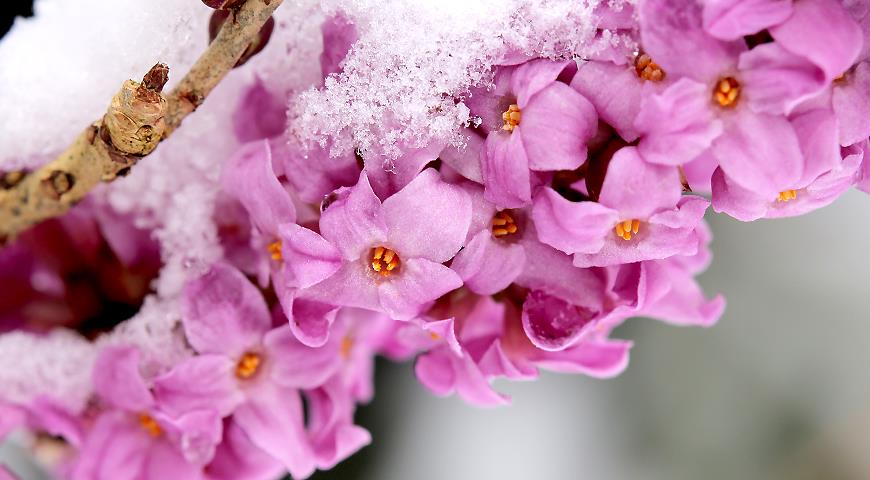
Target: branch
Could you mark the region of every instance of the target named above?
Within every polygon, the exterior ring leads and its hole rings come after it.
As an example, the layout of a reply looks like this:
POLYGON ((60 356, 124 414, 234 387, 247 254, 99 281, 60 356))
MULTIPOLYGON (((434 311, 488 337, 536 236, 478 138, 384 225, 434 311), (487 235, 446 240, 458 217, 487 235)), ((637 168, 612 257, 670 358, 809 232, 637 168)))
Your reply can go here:
POLYGON ((153 151, 162 140, 168 138, 180 125, 186 116, 193 112, 233 67, 248 47, 256 38, 261 28, 283 0, 247 0, 242 6, 232 12, 216 37, 175 89, 165 97, 161 92, 168 78, 168 66, 156 64, 144 77, 142 84, 128 79, 113 98, 105 116, 91 125, 56 159, 32 173, 12 172, 0 175, 0 245, 15 237, 28 227, 46 219, 62 215, 82 199, 101 182, 109 182, 120 176, 126 175, 139 159, 153 151))

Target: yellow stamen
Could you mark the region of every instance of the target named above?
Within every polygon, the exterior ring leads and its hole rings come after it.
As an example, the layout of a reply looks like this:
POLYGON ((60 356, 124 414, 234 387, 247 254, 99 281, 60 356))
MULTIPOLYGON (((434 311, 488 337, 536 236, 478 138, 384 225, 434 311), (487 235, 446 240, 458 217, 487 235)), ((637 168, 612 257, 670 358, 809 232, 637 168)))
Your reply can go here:
POLYGON ((786 190, 779 193, 777 199, 778 202, 787 202, 791 200, 796 199, 797 195, 797 191, 792 189, 790 190, 786 190))
POLYGON ((343 359, 348 359, 352 350, 354 343, 353 337, 346 336, 342 338, 340 345, 340 354, 343 359))
POLYGON ((515 127, 518 126, 521 120, 521 110, 517 104, 511 104, 505 112, 503 112, 502 118, 504 122, 502 129, 511 133, 515 127))
POLYGON ((640 221, 636 219, 629 219, 617 223, 614 230, 617 236, 622 238, 627 241, 627 240, 631 240, 632 236, 637 234, 639 231, 640 221))
POLYGON ((518 227, 512 216, 506 211, 500 211, 495 214, 492 220, 492 232, 494 237, 496 238, 514 234, 518 232, 518 227))
POLYGON ((371 260, 371 266, 372 270, 385 277, 395 273, 396 269, 400 267, 401 263, 400 259, 396 252, 388 248, 381 246, 372 249, 371 260))
POLYGON ((237 378, 242 379, 248 379, 254 376, 257 372, 261 364, 261 358, 258 354, 250 352, 246 352, 240 359, 237 364, 236 373, 237 378))
POLYGON ((146 413, 140 413, 138 419, 141 426, 153 437, 159 437, 162 433, 162 429, 155 419, 146 413))
POLYGON ((266 247, 271 256, 271 259, 277 261, 281 261, 283 257, 281 252, 282 244, 280 240, 271 243, 266 247))
POLYGON ((713 99, 719 106, 727 108, 735 106, 740 96, 741 86, 734 77, 724 77, 717 82, 713 92, 713 99))
POLYGON ((665 72, 661 69, 659 65, 652 61, 651 57, 644 53, 640 53, 635 60, 635 70, 637 75, 642 79, 655 82, 659 82, 665 78, 665 72))
POLYGON ((435 341, 437 341, 441 339, 441 336, 438 334, 434 332, 430 332, 429 334, 431 339, 435 341))

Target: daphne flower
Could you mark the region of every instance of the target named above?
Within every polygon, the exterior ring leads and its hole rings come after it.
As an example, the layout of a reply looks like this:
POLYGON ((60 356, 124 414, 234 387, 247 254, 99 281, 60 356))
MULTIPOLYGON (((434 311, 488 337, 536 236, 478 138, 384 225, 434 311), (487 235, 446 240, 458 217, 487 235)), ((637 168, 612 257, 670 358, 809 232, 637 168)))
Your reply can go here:
POLYGON ((688 196, 682 198, 678 173, 675 168, 649 164, 642 160, 634 147, 626 147, 615 153, 609 165, 598 202, 570 202, 551 189, 543 189, 536 198, 532 213, 541 241, 574 256, 574 264, 581 267, 614 265, 652 259, 659 259, 678 254, 692 254, 697 250, 698 238, 694 231, 709 203, 700 197, 688 196))
POLYGON ((287 313, 301 340, 307 344, 320 345, 328 338, 328 321, 319 305, 333 306, 328 311, 340 306, 358 307, 383 312, 395 319, 407 319, 416 315, 425 304, 462 285, 461 277, 441 263, 450 260, 463 245, 471 218, 471 203, 466 193, 458 187, 444 183, 435 170, 430 169, 423 172, 399 192, 381 202, 374 193, 364 173, 355 187, 336 191, 335 198, 323 211, 320 221, 320 235, 296 225, 287 225, 281 234, 286 240, 282 250, 289 284, 298 286, 292 310, 287 313))
POLYGON ((838 140, 838 135, 836 118, 831 110, 823 109, 810 111, 793 117, 792 123, 799 136, 804 160, 801 178, 795 182, 775 183, 780 192, 776 194, 764 195, 744 188, 729 178, 721 169, 717 169, 712 180, 714 210, 726 213, 739 220, 749 221, 761 218, 775 218, 799 215, 828 205, 854 184, 857 172, 862 160, 854 155, 842 160, 838 140))
POLYGON ((176 478, 185 480, 202 479, 201 468, 213 455, 215 446, 221 438, 221 426, 217 412, 210 408, 186 411, 177 416, 168 415, 139 374, 139 351, 132 347, 114 346, 103 349, 94 366, 94 385, 98 395, 108 408, 97 419, 87 434, 72 474, 74 480, 129 480, 176 478))
POLYGON ((247 435, 253 443, 279 461, 297 478, 304 478, 313 473, 316 465, 311 447, 307 439, 299 389, 318 387, 337 370, 339 356, 335 348, 311 349, 299 343, 286 326, 272 330, 272 321, 262 296, 241 273, 229 266, 218 264, 204 275, 186 286, 183 303, 185 333, 189 343, 200 354, 181 363, 155 382, 155 394, 170 414, 174 414, 212 406, 223 416, 233 415, 233 420, 247 435))
POLYGON ((490 93, 482 91, 476 92, 466 101, 473 114, 483 117, 483 125, 489 132, 481 159, 481 168, 487 200, 503 208, 515 208, 527 205, 531 202, 534 171, 571 170, 581 166, 586 158, 586 143, 597 131, 597 118, 593 106, 581 95, 557 79, 568 63, 542 60, 533 60, 516 67, 502 67, 496 74, 494 91, 490 93))
MULTIPOLYGON (((701 151, 709 144, 713 155, 726 175, 735 182, 764 196, 779 193, 774 184, 780 181, 795 182, 799 179, 802 161, 797 135, 783 114, 789 112, 802 101, 821 91, 827 83, 829 68, 797 53, 780 42, 765 43, 748 50, 742 40, 722 41, 711 36, 703 29, 701 7, 691 0, 681 3, 654 1, 645 2, 640 9, 642 45, 645 51, 671 75, 686 78, 684 85, 662 94, 685 98, 691 90, 700 100, 693 102, 693 115, 680 114, 679 109, 686 101, 670 100, 659 105, 673 105, 672 109, 663 109, 639 127, 650 135, 641 142, 665 142, 655 136, 670 134, 668 121, 656 128, 653 120, 675 116, 680 119, 673 132, 711 128, 710 112, 722 122, 722 134, 716 137, 711 129, 702 135, 672 136, 678 161, 687 162, 692 153, 701 151)), ((849 33, 834 34, 837 42, 851 43, 852 38, 849 33)), ((648 161, 674 163, 662 155, 651 155, 648 161)))
POLYGON ((470 403, 482 406, 505 405, 510 399, 492 389, 491 382, 494 378, 527 379, 536 377, 539 368, 563 372, 581 373, 597 377, 608 377, 618 374, 627 365, 630 342, 606 339, 601 331, 592 331, 588 338, 558 351, 549 351, 538 348, 526 337, 521 325, 520 312, 513 305, 497 303, 486 297, 469 296, 453 302, 448 312, 454 311, 457 317, 444 320, 430 320, 421 325, 431 336, 429 351, 417 358, 415 369, 418 380, 437 395, 457 394, 470 403))

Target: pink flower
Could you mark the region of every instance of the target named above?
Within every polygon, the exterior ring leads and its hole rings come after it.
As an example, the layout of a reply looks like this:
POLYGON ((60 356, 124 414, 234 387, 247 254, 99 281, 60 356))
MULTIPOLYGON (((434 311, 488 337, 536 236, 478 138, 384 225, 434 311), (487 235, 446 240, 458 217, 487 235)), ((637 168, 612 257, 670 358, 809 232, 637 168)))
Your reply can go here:
POLYGON ((307 437, 300 390, 319 387, 336 372, 340 360, 336 347, 313 349, 300 344, 287 326, 271 329, 272 321, 262 296, 241 273, 229 266, 217 264, 206 274, 186 286, 183 304, 185 332, 189 343, 199 354, 181 363, 155 381, 156 397, 171 415, 211 407, 224 416, 232 415, 233 421, 248 437, 253 444, 276 459, 297 478, 305 478, 313 472, 317 465, 313 449, 307 437))
POLYGON ((486 199, 502 208, 518 208, 531 203, 532 185, 536 183, 536 171, 572 170, 582 165, 586 158, 586 143, 597 131, 597 116, 593 106, 584 97, 564 83, 557 80, 568 63, 543 60, 533 60, 515 67, 502 67, 496 72, 494 92, 476 91, 466 101, 473 114, 483 118, 482 127, 488 131, 485 147, 481 154, 481 170, 486 192, 486 199))
POLYGON ((139 352, 134 347, 114 346, 103 349, 94 366, 94 386, 100 398, 108 408, 102 412, 88 431, 72 474, 73 479, 84 480, 195 479, 202 478, 201 467, 212 458, 215 446, 221 439, 221 425, 217 412, 209 407, 186 411, 176 416, 169 415, 159 400, 155 398, 139 372, 139 352))
POLYGON ((425 304, 462 285, 461 277, 441 263, 450 260, 463 245, 471 218, 471 202, 464 190, 443 182, 436 171, 430 169, 423 172, 399 192, 381 202, 372 190, 365 174, 361 175, 357 186, 338 190, 332 202, 326 205, 320 219, 320 234, 296 225, 285 225, 282 231, 286 285, 297 287, 298 291, 287 293, 294 298, 292 308, 284 307, 294 331, 303 342, 312 346, 321 345, 326 341, 331 320, 327 313, 341 306, 357 307, 383 312, 395 319, 408 319, 419 313, 425 304))
POLYGON ((543 189, 536 197, 532 214, 541 241, 562 251, 574 255, 574 265, 581 267, 615 265, 653 259, 660 259, 679 254, 691 254, 696 253, 699 239, 695 231, 709 203, 698 196, 681 197, 681 188, 677 169, 644 162, 634 147, 625 147, 614 155, 609 165, 598 202, 571 202, 549 188, 543 189))

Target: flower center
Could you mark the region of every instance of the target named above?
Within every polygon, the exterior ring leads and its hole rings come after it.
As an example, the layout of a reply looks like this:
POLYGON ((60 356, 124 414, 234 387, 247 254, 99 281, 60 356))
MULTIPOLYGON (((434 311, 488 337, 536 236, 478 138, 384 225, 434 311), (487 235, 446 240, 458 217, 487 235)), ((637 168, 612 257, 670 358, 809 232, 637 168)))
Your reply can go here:
POLYGON ((713 92, 713 98, 715 102, 722 107, 731 107, 735 105, 739 98, 741 89, 739 84, 735 78, 731 77, 724 77, 717 82, 713 92))
POLYGON ((350 356, 352 349, 354 345, 354 339, 349 336, 344 336, 341 341, 340 346, 340 350, 339 350, 341 358, 347 360, 350 356))
POLYGON ((514 219, 505 211, 500 211, 495 214, 492 220, 492 232, 494 237, 501 237, 511 235, 517 233, 518 228, 514 219))
POLYGON ((779 193, 777 199, 778 202, 787 202, 796 199, 797 195, 796 190, 790 189, 792 190, 786 190, 779 193))
POLYGON ((634 63, 636 74, 642 79, 655 82, 662 81, 665 77, 665 73, 658 64, 653 61, 650 56, 644 53, 640 53, 636 58, 634 63))
POLYGON ((270 255, 272 260, 281 261, 283 257, 281 252, 282 244, 280 240, 278 240, 271 243, 267 246, 267 250, 270 255))
POLYGON ((640 221, 636 219, 630 219, 617 223, 615 229, 616 235, 626 240, 631 240, 632 236, 637 234, 639 230, 640 221))
POLYGON ((382 276, 386 277, 391 275, 397 271, 401 264, 399 256, 392 250, 382 246, 372 249, 371 260, 371 268, 382 276))
POLYGON ((517 104, 511 104, 506 111, 502 114, 502 118, 504 122, 502 129, 511 133, 515 127, 519 125, 521 118, 521 110, 517 104))
POLYGON ((237 379, 248 379, 254 376, 257 372, 262 362, 260 355, 250 352, 245 352, 237 363, 236 372, 237 379))
POLYGON ((153 437, 159 437, 162 433, 162 429, 157 422, 153 417, 146 413, 140 413, 138 419, 141 426, 147 432, 153 437))

